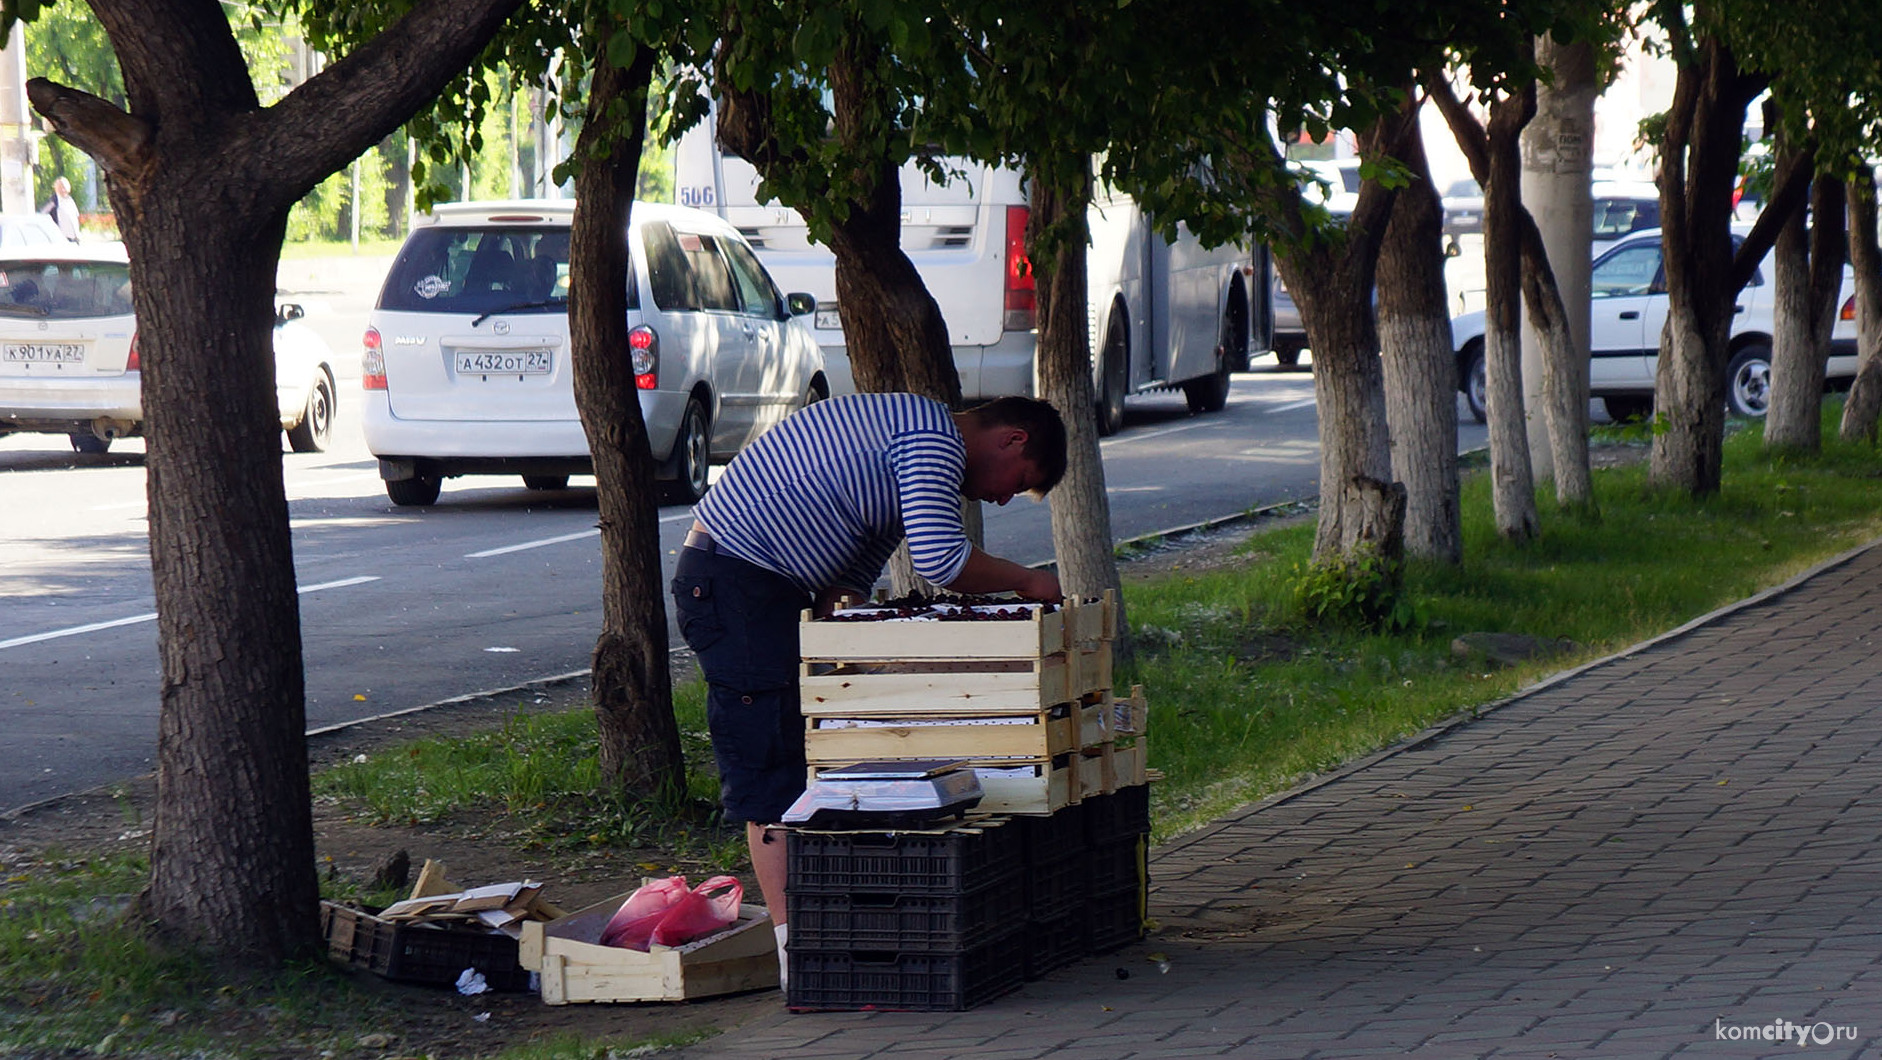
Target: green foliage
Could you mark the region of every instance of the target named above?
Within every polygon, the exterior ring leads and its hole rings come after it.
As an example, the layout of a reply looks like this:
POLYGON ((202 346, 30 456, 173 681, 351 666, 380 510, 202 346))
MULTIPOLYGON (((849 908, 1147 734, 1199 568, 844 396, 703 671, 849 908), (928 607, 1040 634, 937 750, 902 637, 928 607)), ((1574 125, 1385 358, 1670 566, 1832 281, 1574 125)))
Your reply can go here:
POLYGON ((1403 590, 1403 564, 1390 561, 1370 545, 1362 545, 1349 554, 1313 560, 1303 568, 1297 565, 1295 591, 1302 614, 1309 622, 1337 624, 1375 630, 1398 631, 1412 627, 1415 619, 1413 604, 1403 590))

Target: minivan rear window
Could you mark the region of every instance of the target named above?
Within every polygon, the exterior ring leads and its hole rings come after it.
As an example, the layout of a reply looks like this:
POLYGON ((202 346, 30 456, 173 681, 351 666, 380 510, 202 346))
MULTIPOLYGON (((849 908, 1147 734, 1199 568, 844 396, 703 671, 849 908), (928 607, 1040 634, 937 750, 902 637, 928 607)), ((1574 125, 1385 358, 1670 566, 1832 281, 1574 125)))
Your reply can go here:
POLYGON ((0 316, 60 319, 79 319, 128 315, 133 312, 128 264, 113 262, 49 262, 15 261, 0 265, 0 316))
MULTIPOLYGON (((414 230, 391 269, 378 306, 384 310, 437 313, 566 313, 569 285, 569 229, 561 226, 491 226, 487 227, 436 227, 414 230)), ((637 284, 628 283, 628 308, 638 308, 637 284)))

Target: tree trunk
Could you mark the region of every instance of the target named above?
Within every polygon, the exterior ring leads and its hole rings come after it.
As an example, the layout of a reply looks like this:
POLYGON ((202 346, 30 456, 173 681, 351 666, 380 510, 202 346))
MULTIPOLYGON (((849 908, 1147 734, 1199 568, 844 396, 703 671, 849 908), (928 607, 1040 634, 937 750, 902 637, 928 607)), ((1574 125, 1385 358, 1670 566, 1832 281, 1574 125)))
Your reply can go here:
POLYGON ((1779 232, 1774 255, 1774 327, 1768 410, 1765 418, 1764 447, 1816 453, 1821 447, 1822 397, 1845 256, 1844 221, 1846 213, 1843 182, 1828 177, 1813 178, 1810 213, 1814 219, 1807 232, 1803 209, 1795 210, 1779 232))
POLYGON ((629 797, 650 800, 676 799, 686 788, 684 762, 672 702, 657 509, 658 482, 627 347, 627 285, 631 279, 626 233, 641 153, 646 99, 655 57, 651 49, 639 48, 627 69, 613 65, 604 46, 597 49, 585 123, 577 144, 576 210, 570 238, 571 284, 569 318, 577 405, 594 462, 602 546, 602 628, 593 653, 592 684, 599 735, 599 763, 604 786, 629 797), (602 116, 623 114, 619 124, 602 116))
POLYGON ((1442 247, 1443 210, 1432 183, 1421 138, 1413 138, 1400 160, 1412 171, 1413 183, 1397 194, 1380 252, 1377 309, 1387 421, 1390 429, 1392 472, 1407 492, 1402 545, 1410 555, 1455 565, 1462 561, 1462 549, 1457 450, 1457 381, 1444 278, 1442 247))
MULTIPOLYGON (((1037 361, 1042 397, 1059 410, 1067 431, 1068 462, 1065 476, 1049 495, 1055 551, 1061 584, 1068 596, 1091 597, 1122 588, 1111 537, 1111 520, 1095 417, 1087 313, 1087 210, 1093 193, 1088 158, 1075 156, 1032 167, 1028 244, 1035 275, 1038 322, 1037 361)), ((1120 638, 1117 650, 1128 659, 1127 625, 1121 610, 1116 623, 1120 638)))
POLYGON ((1681 66, 1660 157, 1664 262, 1669 310, 1660 343, 1655 392, 1656 413, 1648 477, 1655 486, 1702 497, 1720 489, 1727 366, 1732 309, 1741 283, 1735 281, 1733 246, 1729 229, 1745 107, 1762 85, 1762 79, 1741 75, 1729 47, 1715 35, 1703 32, 1695 42, 1692 59, 1681 66))
POLYGON ((122 67, 128 110, 38 78, 29 85, 32 102, 58 133, 98 160, 130 255, 142 370, 152 569, 162 681, 150 878, 138 912, 166 933, 253 968, 315 953, 319 944, 297 595, 281 463, 272 348, 274 280, 288 209, 323 178, 394 130, 469 62, 515 5, 515 0, 425 5, 264 111, 221 7, 187 0, 93 0, 122 67))
POLYGON ((1535 87, 1537 113, 1523 131, 1521 250, 1524 301, 1529 326, 1524 331, 1524 374, 1529 387, 1532 468, 1536 477, 1552 476, 1558 506, 1590 511, 1594 505, 1588 453, 1589 363, 1588 359, 1593 105, 1598 92, 1593 45, 1587 42, 1559 43, 1546 34, 1533 42, 1539 64, 1555 73, 1552 81, 1535 87), (1538 410, 1546 430, 1546 443, 1534 429, 1538 410))
POLYGON ((1882 414, 1882 248, 1878 247, 1877 199, 1872 169, 1861 166, 1848 184, 1850 230, 1849 253, 1854 273, 1859 355, 1857 375, 1847 399, 1840 425, 1840 437, 1847 441, 1876 441, 1878 416, 1882 414))
POLYGON ((1520 132, 1533 110, 1533 94, 1492 102, 1488 134, 1488 180, 1483 183, 1485 202, 1483 227, 1486 267, 1485 360, 1493 508, 1497 532, 1506 539, 1526 542, 1539 532, 1523 400, 1520 329, 1522 286, 1520 204, 1520 132))

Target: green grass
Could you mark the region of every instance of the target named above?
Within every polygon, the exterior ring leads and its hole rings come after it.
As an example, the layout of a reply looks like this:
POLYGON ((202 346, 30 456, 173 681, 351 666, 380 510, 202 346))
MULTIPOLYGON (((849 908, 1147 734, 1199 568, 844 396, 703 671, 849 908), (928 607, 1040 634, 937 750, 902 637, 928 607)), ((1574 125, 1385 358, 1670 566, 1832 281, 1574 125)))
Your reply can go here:
POLYGON ((395 255, 402 244, 402 239, 369 238, 362 236, 356 252, 350 240, 284 242, 280 255, 283 260, 357 255, 382 257, 395 255))

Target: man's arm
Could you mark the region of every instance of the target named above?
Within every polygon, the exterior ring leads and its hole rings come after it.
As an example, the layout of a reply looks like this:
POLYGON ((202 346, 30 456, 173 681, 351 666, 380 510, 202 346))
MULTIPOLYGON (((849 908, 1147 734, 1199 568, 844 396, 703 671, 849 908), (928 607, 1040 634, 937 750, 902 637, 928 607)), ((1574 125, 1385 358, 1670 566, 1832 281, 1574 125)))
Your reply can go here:
POLYGON ((983 594, 1010 590, 1028 599, 1057 603, 1063 600, 1058 577, 1050 571, 1031 568, 994 556, 974 546, 959 575, 945 587, 960 594, 983 594))

